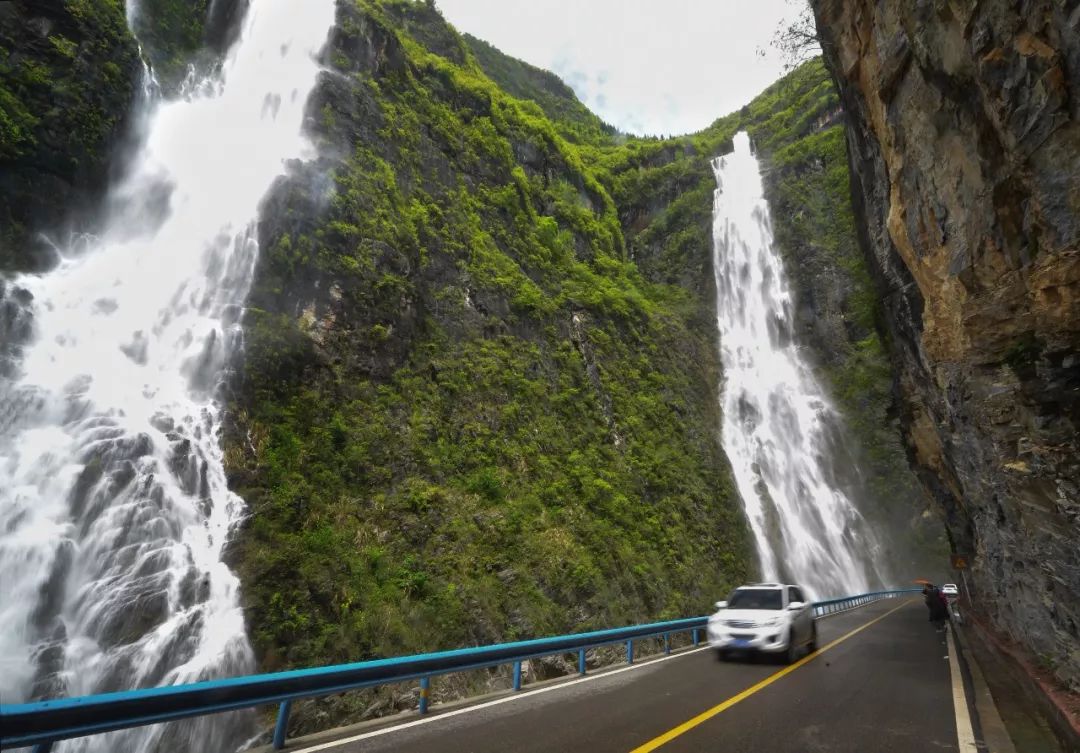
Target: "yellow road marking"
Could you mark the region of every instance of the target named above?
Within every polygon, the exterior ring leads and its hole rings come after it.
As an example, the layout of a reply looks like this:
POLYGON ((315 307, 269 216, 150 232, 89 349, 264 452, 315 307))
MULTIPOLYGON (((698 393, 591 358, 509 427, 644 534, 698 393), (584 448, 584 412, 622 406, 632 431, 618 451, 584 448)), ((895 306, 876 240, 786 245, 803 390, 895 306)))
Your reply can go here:
POLYGON ((796 662, 782 669, 736 695, 694 717, 650 741, 632 750, 631 753, 648 753, 671 741, 761 690, 813 660, 824 653, 908 605, 912 601, 906 601, 900 605, 844 635, 834 640, 817 651, 809 654, 796 662))

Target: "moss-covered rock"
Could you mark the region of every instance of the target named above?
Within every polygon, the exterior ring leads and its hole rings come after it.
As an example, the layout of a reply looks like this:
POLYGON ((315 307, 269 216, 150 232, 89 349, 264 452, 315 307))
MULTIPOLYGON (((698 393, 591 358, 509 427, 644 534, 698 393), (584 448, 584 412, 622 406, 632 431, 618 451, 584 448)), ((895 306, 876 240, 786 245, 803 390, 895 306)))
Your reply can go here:
POLYGON ((0 4, 0 272, 36 268, 49 264, 49 255, 34 233, 42 229, 57 230, 62 220, 88 210, 105 186, 111 150, 122 133, 141 73, 137 47, 127 28, 122 0, 12 0, 0 4))
MULTIPOLYGON (((718 440, 718 359, 709 304, 677 284, 679 272, 649 279, 628 256, 627 232, 612 193, 616 144, 573 144, 534 101, 512 98, 487 77, 459 36, 424 4, 358 0, 342 4, 327 57, 334 70, 325 75, 311 105, 322 158, 279 183, 265 207, 259 238, 263 251, 250 299, 245 350, 227 453, 232 483, 253 510, 235 549, 253 639, 265 669, 351 660, 697 613, 755 569, 747 530, 718 440)), ((708 269, 709 245, 687 262, 708 269)))
POLYGON ((152 67, 159 83, 166 92, 174 91, 183 80, 195 53, 203 47, 206 40, 206 24, 211 0, 139 0, 134 6, 132 17, 132 27, 152 67))
POLYGON ((132 7, 131 24, 161 90, 167 96, 177 96, 183 93, 182 86, 192 71, 197 79, 219 64, 222 56, 239 35, 242 21, 250 4, 250 0, 141 0, 132 7))
POLYGON ((462 36, 483 72, 506 93, 516 98, 535 102, 553 122, 561 135, 573 142, 608 143, 616 131, 581 103, 571 88, 553 73, 540 69, 504 54, 486 42, 464 33, 462 36))

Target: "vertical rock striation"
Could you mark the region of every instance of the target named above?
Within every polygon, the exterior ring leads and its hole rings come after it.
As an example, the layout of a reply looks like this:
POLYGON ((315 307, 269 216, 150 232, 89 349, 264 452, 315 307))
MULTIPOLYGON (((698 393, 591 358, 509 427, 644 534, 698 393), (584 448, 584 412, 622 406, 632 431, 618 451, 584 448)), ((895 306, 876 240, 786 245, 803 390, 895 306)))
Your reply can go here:
POLYGON ((819 32, 848 117, 847 136, 853 195, 864 247, 882 293, 902 404, 905 436, 916 470, 943 508, 954 550, 974 553, 973 575, 980 601, 998 626, 1021 640, 1073 689, 1080 688, 1080 451, 1080 423, 1080 5, 1064 0, 958 2, 938 0, 904 3, 814 0, 819 32))

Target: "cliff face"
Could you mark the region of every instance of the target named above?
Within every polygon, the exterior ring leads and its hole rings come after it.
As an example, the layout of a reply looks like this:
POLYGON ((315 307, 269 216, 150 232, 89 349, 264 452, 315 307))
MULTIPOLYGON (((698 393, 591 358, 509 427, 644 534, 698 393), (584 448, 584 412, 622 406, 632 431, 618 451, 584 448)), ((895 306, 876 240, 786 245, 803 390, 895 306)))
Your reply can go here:
POLYGON ((1080 448, 1080 56, 1080 10, 1065 1, 879 3, 814 0, 818 29, 848 117, 847 135, 853 194, 867 253, 883 298, 893 360, 898 370, 906 441, 919 475, 943 508, 954 550, 973 554, 976 600, 1002 628, 1024 643, 1074 689, 1080 688, 1080 448))
MULTIPOLYGON (((511 98, 484 73, 467 44, 427 3, 341 2, 323 76, 308 110, 321 159, 296 168, 268 196, 259 230, 261 250, 245 326, 246 346, 231 413, 236 423, 225 447, 232 485, 253 511, 235 549, 252 637, 265 668, 326 663, 539 635, 697 612, 753 571, 746 527, 717 436, 719 371, 709 288, 693 292, 644 273, 629 257, 633 241, 614 200, 615 185, 652 143, 619 151, 602 129, 549 117, 536 102, 511 98)), ((708 242, 685 258, 707 271, 708 242)))
POLYGON ((129 10, 132 28, 153 71, 154 81, 167 96, 177 96, 190 70, 194 68, 197 77, 220 63, 221 55, 237 37, 250 0, 138 0, 129 10))
POLYGON ((127 27, 123 3, 118 0, 84 0, 76 4, 53 0, 14 0, 0 3, 0 272, 47 267, 54 259, 43 243, 34 234, 46 229, 56 234, 67 219, 83 225, 79 217, 94 205, 106 185, 112 148, 122 135, 141 72, 137 46, 127 27))

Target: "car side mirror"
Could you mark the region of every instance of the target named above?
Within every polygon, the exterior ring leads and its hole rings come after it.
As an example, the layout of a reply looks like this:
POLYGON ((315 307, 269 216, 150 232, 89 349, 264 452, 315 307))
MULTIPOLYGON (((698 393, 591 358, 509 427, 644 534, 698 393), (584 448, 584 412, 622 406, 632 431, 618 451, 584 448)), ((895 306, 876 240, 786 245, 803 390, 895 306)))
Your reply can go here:
POLYGON ((806 606, 804 602, 796 601, 788 604, 788 609, 793 611, 802 609, 806 606))
POLYGON ((716 609, 721 610, 726 608, 727 606, 727 602, 725 601, 719 601, 715 603, 715 605, 716 609))

